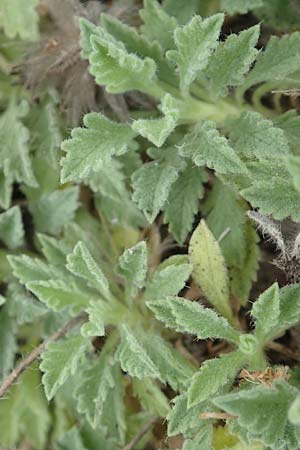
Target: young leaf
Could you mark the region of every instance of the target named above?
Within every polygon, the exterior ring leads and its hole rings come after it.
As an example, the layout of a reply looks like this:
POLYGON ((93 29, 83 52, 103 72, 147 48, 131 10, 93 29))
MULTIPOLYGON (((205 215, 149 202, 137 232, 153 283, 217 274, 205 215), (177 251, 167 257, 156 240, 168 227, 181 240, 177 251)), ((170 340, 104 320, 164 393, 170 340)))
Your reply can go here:
POLYGON ((78 428, 75 426, 72 428, 61 437, 58 442, 58 448, 61 450, 89 450, 84 446, 83 441, 81 435, 78 428))
POLYGON ((78 243, 73 250, 73 252, 67 256, 67 269, 74 274, 89 281, 92 287, 96 287, 99 291, 104 297, 104 298, 109 299, 110 295, 109 286, 107 279, 98 265, 83 242, 78 242, 78 243))
POLYGON ((235 150, 238 154, 250 159, 258 158, 259 159, 268 159, 282 156, 289 153, 289 146, 285 134, 283 130, 274 126, 272 121, 264 118, 259 112, 243 112, 238 120, 236 120, 230 134, 230 140, 234 145, 235 150))
POLYGON ((178 177, 178 169, 170 164, 163 162, 154 161, 145 164, 132 175, 132 184, 134 191, 132 199, 137 203, 139 208, 143 211, 148 221, 152 223, 161 209, 162 209, 168 197, 172 185, 178 177))
POLYGON ((144 296, 144 301, 153 300, 160 300, 168 296, 172 296, 178 294, 185 286, 186 281, 189 277, 192 270, 192 266, 188 262, 180 264, 171 264, 165 267, 158 267, 158 269, 147 283, 144 296))
POLYGON ((43 450, 45 447, 50 424, 50 418, 46 400, 43 394, 40 381, 40 375, 36 366, 31 370, 27 370, 20 378, 19 383, 14 385, 11 389, 6 398, 1 400, 0 405, 0 426, 1 430, 0 443, 2 447, 12 448, 19 444, 22 438, 38 450, 43 450))
POLYGON ((226 96, 228 92, 227 86, 237 86, 243 83, 244 74, 248 72, 250 66, 256 58, 258 51, 255 47, 259 36, 260 30, 259 24, 243 31, 239 35, 233 34, 228 37, 224 43, 220 43, 210 59, 208 65, 205 70, 205 74, 210 81, 210 85, 212 90, 216 96, 226 96))
POLYGON ((196 335, 199 339, 216 338, 228 340, 229 342, 238 343, 239 339, 239 333, 230 326, 226 319, 216 314, 213 310, 203 307, 201 304, 180 298, 173 297, 162 300, 147 301, 147 305, 154 313, 157 319, 162 321, 169 327, 181 332, 185 332, 196 335))
POLYGON ((283 441, 287 422, 289 408, 297 393, 296 389, 283 380, 277 380, 272 387, 258 386, 248 390, 241 390, 238 392, 225 395, 214 400, 215 405, 229 413, 237 416, 237 423, 246 430, 250 438, 260 440, 267 446, 274 447, 283 441))
POLYGON ((148 264, 148 259, 147 246, 144 240, 133 247, 129 249, 125 250, 119 261, 120 271, 122 275, 126 277, 126 293, 127 299, 133 299, 137 293, 138 289, 141 289, 144 285, 145 280, 147 272, 148 264))
POLYGON ((29 209, 33 216, 35 226, 38 231, 54 235, 58 235, 66 224, 71 222, 74 218, 76 210, 79 205, 78 200, 79 194, 79 190, 77 186, 73 186, 60 190, 56 190, 48 194, 42 196, 36 201, 30 202, 29 209))
POLYGON ((41 246, 42 251, 49 264, 56 266, 60 266, 64 267, 66 264, 66 256, 71 252, 72 248, 63 240, 59 240, 45 234, 37 234, 38 240, 41 246))
POLYGON ((100 113, 90 113, 84 116, 84 124, 85 128, 74 128, 71 134, 71 138, 63 142, 62 149, 68 154, 62 161, 62 167, 61 178, 62 182, 72 181, 85 178, 92 172, 95 172, 110 162, 112 157, 126 152, 128 145, 135 135, 135 134, 128 125, 113 122, 100 113))
POLYGON ((128 53, 123 43, 116 40, 103 29, 99 28, 96 35, 91 36, 91 41, 92 51, 89 58, 90 64, 90 72, 95 78, 97 83, 101 85, 105 85, 107 92, 115 94, 133 90, 138 90, 156 96, 160 96, 162 92, 161 88, 157 84, 156 70, 157 68, 155 62, 150 58, 140 58, 134 54, 128 53))
POLYGON ((191 230, 195 214, 198 210, 198 201, 203 197, 204 191, 203 184, 206 180, 206 175, 202 168, 194 167, 190 162, 187 167, 179 176, 172 186, 165 208, 165 214, 164 219, 169 225, 169 229, 179 243, 182 244, 185 240, 189 231, 191 230))
POLYGON ((116 389, 116 381, 113 370, 113 367, 115 363, 112 352, 114 350, 115 338, 111 335, 106 342, 99 357, 85 366, 82 375, 80 383, 76 390, 77 406, 79 413, 84 414, 94 429, 101 420, 102 416, 105 412, 106 401, 112 389, 116 389))
MULTIPOLYGON (((0 154, 1 158, 0 165, 4 171, 6 177, 11 185, 14 181, 23 182, 27 185, 33 187, 37 187, 37 183, 32 168, 32 164, 29 155, 29 131, 23 124, 21 120, 28 112, 28 104, 24 101, 17 105, 12 101, 8 108, 0 117, 0 141, 2 142, 0 154)), ((6 186, 5 188, 6 192, 9 186, 6 186)))
POLYGON ((0 27, 4 29, 4 33, 11 39, 15 38, 19 35, 22 40, 35 41, 38 37, 38 20, 39 18, 37 8, 40 0, 29 0, 25 3, 21 3, 17 0, 1 0, 0 27))
POLYGON ((47 281, 34 281, 28 282, 26 286, 32 293, 36 295, 41 302, 46 304, 51 309, 56 312, 69 308, 74 315, 87 308, 92 298, 91 294, 88 292, 84 292, 77 287, 70 285, 70 283, 59 280, 51 280, 47 281))
POLYGON ((176 101, 170 94, 166 94, 162 100, 161 110, 165 117, 156 119, 141 119, 134 121, 131 128, 142 136, 146 138, 151 142, 158 147, 161 147, 172 132, 175 129, 179 115, 179 110, 176 101))
POLYGON ((31 295, 25 290, 23 286, 16 282, 11 282, 8 286, 6 293, 7 299, 7 305, 9 316, 14 318, 14 319, 18 325, 23 325, 23 324, 32 322, 48 313, 48 309, 43 305, 39 302, 31 295))
POLYGON ((21 212, 19 206, 13 206, 13 207, 4 212, 0 214, 0 240, 4 242, 6 246, 10 249, 14 249, 22 246, 24 239, 24 231, 21 212))
POLYGON ((279 287, 277 283, 274 283, 271 287, 261 294, 259 298, 254 304, 251 311, 251 315, 256 321, 255 334, 260 341, 260 342, 264 342, 268 336, 270 332, 274 331, 278 325, 279 321, 280 313, 280 306, 279 287))
POLYGON ((136 377, 140 379, 147 377, 152 378, 160 378, 160 372, 148 354, 139 338, 132 331, 127 325, 122 325, 121 333, 122 339, 117 351, 116 356, 120 363, 122 370, 129 373, 132 377, 136 377))
POLYGON ((285 330, 300 322, 300 287, 297 283, 283 287, 280 291, 280 316, 278 322, 280 325, 280 329, 284 331, 285 330))
POLYGON ((232 311, 229 302, 229 285, 228 274, 226 269, 225 262, 218 243, 214 238, 212 233, 208 228, 204 220, 202 220, 194 232, 191 239, 189 249, 190 260, 193 267, 193 275, 196 281, 199 285, 208 299, 220 313, 230 320, 233 318, 232 311))
POLYGON ((246 361, 245 355, 238 351, 237 351, 222 355, 218 358, 211 359, 204 362, 197 373, 193 376, 188 392, 188 407, 191 407, 198 403, 200 403, 210 399, 214 395, 223 387, 227 384, 233 382, 235 377, 246 361))
POLYGON ((144 8, 140 10, 140 15, 144 23, 141 27, 142 33, 151 41, 158 41, 160 45, 164 51, 168 50, 174 47, 173 33, 177 26, 177 22, 175 18, 167 14, 157 0, 144 0, 144 8))
POLYGON ((57 268, 46 263, 42 260, 37 258, 33 258, 26 255, 17 256, 9 255, 7 259, 8 259, 10 266, 12 267, 14 276, 18 278, 22 284, 26 284, 27 282, 44 280, 48 280, 52 278, 58 278, 63 276, 62 272, 57 268))
POLYGON ((182 434, 185 436, 189 436, 193 430, 198 429, 200 425, 199 421, 199 417, 200 413, 204 412, 207 407, 206 403, 199 404, 199 403, 191 407, 188 407, 188 397, 186 392, 174 398, 174 405, 171 411, 167 416, 168 424, 168 436, 170 437, 182 434))
POLYGON ((44 386, 46 396, 49 402, 54 397, 59 387, 65 383, 70 375, 74 375, 81 360, 89 344, 89 342, 81 336, 75 335, 76 336, 71 336, 62 341, 50 343, 46 349, 42 356, 42 361, 40 365, 41 371, 45 373, 42 378, 42 382, 44 386))
POLYGON ((197 450, 201 448, 203 450, 213 450, 212 444, 213 436, 213 428, 211 424, 208 424, 201 428, 201 429, 196 435, 193 439, 187 439, 184 444, 183 449, 184 450, 197 450))
POLYGON ((240 301, 242 305, 246 305, 248 301, 251 288, 253 283, 257 278, 256 274, 259 267, 259 261, 260 253, 258 245, 259 237, 256 231, 250 222, 247 222, 244 231, 246 248, 245 249, 245 258, 241 265, 230 269, 231 287, 232 294, 240 301))
POLYGON ((184 157, 190 158, 197 166, 206 166, 222 174, 231 173, 246 173, 247 169, 228 142, 226 138, 220 135, 214 122, 210 121, 203 121, 194 127, 194 129, 183 138, 182 142, 178 145, 179 154, 184 157))
POLYGON ((203 20, 200 16, 195 16, 186 26, 177 28, 174 33, 174 37, 177 50, 168 50, 167 55, 168 59, 172 61, 177 65, 180 75, 180 85, 181 89, 184 94, 188 93, 190 84, 194 81, 198 73, 206 67, 211 53, 217 47, 217 41, 224 18, 223 14, 217 14, 203 20))
POLYGON ((134 395, 138 397, 141 404, 144 410, 148 411, 155 416, 165 418, 168 413, 169 413, 170 409, 168 400, 165 395, 160 388, 155 382, 150 379, 140 380, 136 378, 133 378, 132 383, 133 391, 134 395))
POLYGON ((300 33, 297 32, 280 37, 272 36, 270 39, 264 51, 259 54, 254 67, 250 72, 247 77, 244 85, 244 89, 248 88, 258 83, 270 81, 279 81, 284 79, 287 75, 292 74, 298 70, 300 59, 300 33))

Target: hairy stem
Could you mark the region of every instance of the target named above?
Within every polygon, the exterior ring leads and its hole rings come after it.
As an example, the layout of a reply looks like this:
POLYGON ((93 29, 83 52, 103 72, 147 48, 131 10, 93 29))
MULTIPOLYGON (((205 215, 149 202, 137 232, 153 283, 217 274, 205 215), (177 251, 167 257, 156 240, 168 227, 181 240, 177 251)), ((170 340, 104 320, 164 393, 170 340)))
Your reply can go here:
POLYGON ((69 331, 86 320, 86 315, 81 313, 81 314, 74 318, 73 318, 62 327, 53 334, 47 338, 21 361, 4 380, 0 388, 0 399, 7 392, 12 384, 16 381, 26 368, 30 366, 45 350, 47 345, 60 339, 69 331))

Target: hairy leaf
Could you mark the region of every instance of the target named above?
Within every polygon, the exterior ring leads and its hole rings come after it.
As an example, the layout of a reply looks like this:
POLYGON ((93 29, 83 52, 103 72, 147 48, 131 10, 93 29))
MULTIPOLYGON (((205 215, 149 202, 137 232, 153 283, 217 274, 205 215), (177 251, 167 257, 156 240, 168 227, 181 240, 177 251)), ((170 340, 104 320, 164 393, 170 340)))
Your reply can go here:
POLYGON ((85 279, 90 282, 91 286, 96 287, 102 295, 106 298, 110 298, 109 285, 107 279, 98 265, 83 242, 79 242, 75 247, 72 253, 67 256, 67 267, 69 271, 78 276, 85 279))
POLYGON ((195 280, 199 285, 209 300, 220 313, 232 321, 232 311, 229 302, 229 281, 224 259, 218 243, 214 238, 212 233, 208 228, 204 220, 202 220, 194 232, 191 239, 189 249, 190 260, 193 267, 193 275, 195 280))
POLYGON ((24 40, 33 41, 38 38, 38 16, 37 7, 39 3, 39 0, 29 0, 24 3, 17 0, 0 0, 0 27, 4 29, 4 33, 11 39, 20 36, 20 38, 24 40))
POLYGON ((285 430, 287 425, 288 411, 297 391, 296 389, 283 380, 277 380, 271 388, 270 387, 258 386, 248 390, 242 390, 238 392, 225 395, 214 400, 216 405, 229 413, 238 416, 237 421, 248 433, 249 437, 260 440, 267 446, 274 446, 284 441, 285 430))
POLYGON ((214 338, 225 339, 236 344, 239 339, 239 335, 237 331, 235 331, 223 317, 219 316, 212 310, 204 307, 198 303, 176 297, 162 300, 155 300, 147 302, 148 307, 153 311, 157 319, 163 321, 168 327, 173 328, 180 332, 187 332, 195 335, 200 339, 214 338))
POLYGON ((180 86, 183 93, 187 95, 190 84, 194 81, 198 73, 206 67, 211 53, 217 45, 217 41, 224 18, 223 14, 217 14, 203 20, 200 16, 195 16, 189 23, 182 27, 176 28, 174 35, 175 43, 178 50, 168 50, 167 57, 177 65, 180 76, 180 86))
POLYGON ((4 242, 6 246, 10 249, 14 249, 19 247, 23 245, 24 237, 24 231, 21 212, 20 208, 17 206, 13 206, 13 207, 4 212, 0 214, 0 240, 4 242))
POLYGON ((242 14, 246 14, 249 10, 253 10, 255 8, 262 6, 264 0, 221 0, 221 5, 222 9, 232 15, 237 13, 242 14))
POLYGON ((85 178, 93 172, 97 171, 110 162, 112 157, 126 152, 129 144, 135 134, 127 124, 119 124, 110 120, 103 115, 98 113, 90 113, 84 116, 84 122, 85 128, 74 128, 71 134, 71 138, 63 142, 62 149, 68 154, 62 161, 62 169, 61 176, 62 182, 73 181, 85 178))
POLYGON ((205 74, 210 81, 211 88, 216 96, 226 96, 228 92, 227 86, 237 86, 243 83, 244 76, 248 71, 250 66, 256 58, 258 51, 255 47, 259 36, 260 29, 258 25, 256 25, 240 33, 239 35, 233 34, 228 37, 224 43, 220 43, 216 50, 210 59, 207 67, 205 71, 205 74))
POLYGON ((251 315, 256 321, 255 334, 262 343, 268 336, 270 332, 274 331, 278 325, 279 321, 280 313, 280 303, 279 288, 277 283, 274 283, 273 285, 261 294, 259 298, 254 304, 251 311, 251 315))
POLYGON ((245 166, 239 158, 225 137, 221 136, 216 128, 216 124, 211 121, 202 121, 192 129, 192 131, 185 136, 179 146, 179 153, 181 156, 190 158, 197 166, 206 166, 222 174, 231 173, 244 173, 248 171, 245 166))
POLYGON ((245 355, 238 351, 222 355, 218 358, 211 359, 204 362, 197 373, 192 377, 191 384, 188 390, 188 406, 190 407, 210 399, 223 387, 227 384, 233 382, 235 377, 245 362, 245 355))
POLYGON ((148 264, 148 259, 147 246, 145 241, 142 241, 131 248, 126 250, 120 258, 119 262, 120 270, 121 274, 126 277, 126 287, 127 297, 129 300, 134 298, 138 290, 142 288, 144 284, 147 272, 148 264))
POLYGON ((42 361, 40 365, 41 371, 45 373, 42 378, 42 382, 44 386, 47 399, 51 401, 59 387, 65 383, 70 375, 74 375, 87 347, 90 343, 81 336, 75 335, 77 336, 71 336, 62 341, 50 343, 46 349, 42 356, 42 361))

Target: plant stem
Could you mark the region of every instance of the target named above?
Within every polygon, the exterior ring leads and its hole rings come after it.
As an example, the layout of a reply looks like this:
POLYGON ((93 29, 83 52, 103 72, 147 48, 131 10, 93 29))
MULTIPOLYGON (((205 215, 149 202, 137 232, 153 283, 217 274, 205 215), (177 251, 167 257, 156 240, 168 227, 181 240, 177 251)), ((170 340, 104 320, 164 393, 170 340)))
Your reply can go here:
POLYGON ((62 327, 50 336, 23 359, 12 371, 4 380, 0 388, 0 399, 7 392, 10 387, 19 377, 28 366, 33 362, 45 351, 46 347, 49 343, 57 341, 61 338, 69 331, 86 320, 86 315, 81 313, 81 314, 74 318, 73 318, 62 327))

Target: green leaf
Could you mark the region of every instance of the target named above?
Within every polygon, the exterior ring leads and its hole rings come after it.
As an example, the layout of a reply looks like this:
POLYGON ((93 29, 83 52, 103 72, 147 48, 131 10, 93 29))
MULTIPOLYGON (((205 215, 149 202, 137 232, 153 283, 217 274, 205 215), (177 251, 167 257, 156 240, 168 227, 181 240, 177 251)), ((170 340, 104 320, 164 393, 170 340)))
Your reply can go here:
MULTIPOLYGON (((27 186, 37 187, 37 182, 34 176, 29 155, 29 131, 23 124, 21 120, 28 112, 28 104, 24 101, 17 105, 12 101, 7 110, 0 117, 0 140, 2 144, 0 154, 0 166, 4 171, 6 177, 8 177, 5 183, 9 182, 8 186, 6 185, 5 190, 10 190, 9 186, 15 181, 20 182, 24 182, 27 186)), ((4 205, 7 207, 10 205, 4 205)))
POLYGON ((21 325, 25 323, 30 323, 43 316, 48 312, 47 308, 39 302, 35 300, 33 296, 28 293, 19 283, 15 282, 11 282, 8 286, 6 293, 7 301, 7 306, 10 317, 13 317, 17 324, 21 325))
POLYGON ((103 115, 98 113, 90 113, 84 116, 84 122, 85 128, 74 128, 71 134, 71 138, 63 142, 62 149, 68 154, 62 161, 62 167, 61 178, 62 182, 73 181, 87 177, 92 171, 96 172, 111 161, 111 158, 116 155, 120 155, 127 151, 128 145, 135 135, 135 134, 128 125, 114 122, 110 120, 103 115))
POLYGON ((40 243, 42 251, 49 264, 56 266, 66 266, 66 258, 67 254, 71 252, 71 247, 62 239, 59 240, 45 234, 38 233, 37 235, 39 243, 40 243))
POLYGON ((240 266, 235 266, 230 269, 231 287, 232 294, 240 301, 242 305, 246 305, 248 301, 253 282, 257 279, 256 275, 259 267, 259 262, 260 252, 258 244, 259 240, 259 235, 248 220, 244 229, 245 246, 246 244, 245 253, 245 257, 240 266))
POLYGON ((11 448, 16 446, 23 439, 38 450, 43 450, 45 447, 50 424, 50 418, 46 401, 40 383, 40 376, 36 366, 30 370, 28 370, 19 378, 19 383, 12 386, 6 398, 1 400, 0 405, 0 425, 1 431, 0 442, 1 446, 11 448))
POLYGON ((216 338, 228 340, 229 342, 238 343, 239 339, 239 333, 230 326, 226 319, 216 314, 213 310, 203 307, 201 304, 180 298, 174 297, 161 300, 148 301, 147 305, 154 313, 157 319, 163 321, 167 327, 173 328, 180 332, 185 332, 196 335, 199 339, 216 338))
POLYGON ((186 260, 182 263, 178 263, 172 264, 171 260, 169 265, 165 266, 165 261, 163 267, 159 266, 157 270, 152 277, 147 283, 143 299, 144 301, 153 300, 160 300, 168 296, 172 296, 178 294, 185 286, 186 282, 190 275, 192 270, 192 266, 186 260))
POLYGON ((87 291, 82 291, 75 285, 70 284, 70 282, 65 282, 61 280, 50 280, 48 281, 32 281, 27 283, 26 286, 32 293, 36 295, 41 302, 46 304, 51 309, 56 312, 63 310, 67 308, 70 309, 71 313, 75 315, 76 314, 88 307, 89 304, 92 299, 91 294, 87 291))
POLYGON ((287 329, 300 322, 300 288, 299 284, 293 284, 283 287, 280 291, 280 316, 278 322, 282 331, 287 329))
POLYGON ((289 410, 288 417, 290 422, 294 425, 300 426, 300 397, 299 393, 298 395, 294 401, 293 402, 289 410))
POLYGON ((58 448, 61 450, 86 450, 88 449, 84 446, 82 438, 78 429, 75 425, 73 428, 72 428, 61 437, 58 442, 58 448))
POLYGON ((300 193, 300 177, 299 173, 300 169, 300 158, 299 156, 295 156, 289 155, 291 156, 288 156, 285 162, 288 170, 293 180, 293 183, 296 190, 300 193))
POLYGON ((185 390, 190 379, 195 372, 195 367, 184 357, 161 337, 157 334, 144 333, 142 337, 143 341, 143 345, 148 354, 160 373, 160 380, 165 383, 167 383, 176 391, 185 390))
POLYGON ((244 262, 246 255, 245 228, 246 222, 246 214, 247 206, 240 198, 237 193, 228 186, 222 183, 217 179, 204 205, 203 212, 208 214, 206 222, 210 230, 213 232, 215 239, 221 238, 219 244, 225 259, 227 267, 240 266, 244 262))
POLYGON ((177 26, 177 20, 173 17, 167 14, 157 0, 144 0, 144 8, 139 11, 140 15, 144 23, 141 27, 142 33, 151 41, 157 41, 164 51, 174 48, 173 34, 177 26))
POLYGON ((227 318, 232 320, 233 316, 229 301, 229 282, 227 270, 225 264, 224 258, 221 252, 220 246, 207 226, 204 220, 202 220, 194 232, 190 241, 189 249, 190 261, 193 267, 193 275, 195 280, 199 285, 205 295, 218 311, 227 318))
POLYGON ((6 246, 10 249, 14 249, 22 246, 24 241, 24 231, 21 212, 19 206, 13 206, 13 207, 4 212, 0 214, 0 240, 4 242, 6 246))
POLYGON ((148 411, 155 416, 165 418, 170 410, 169 403, 167 398, 160 388, 153 380, 149 379, 140 380, 134 377, 132 381, 133 392, 135 396, 137 396, 144 410, 148 411))
POLYGON ((205 75, 209 79, 211 89, 216 96, 226 96, 228 93, 228 86, 237 86, 243 83, 244 78, 244 74, 248 72, 250 66, 256 58, 258 51, 255 46, 259 37, 260 29, 259 24, 241 32, 239 35, 231 34, 224 43, 220 43, 210 59, 208 65, 205 70, 205 75))
POLYGON ((233 382, 237 374, 243 366, 246 361, 245 355, 238 351, 235 351, 210 360, 203 362, 198 372, 193 376, 188 392, 188 407, 191 407, 198 403, 200 403, 210 399, 222 388, 228 384, 233 382))
POLYGON ((38 20, 39 18, 37 8, 40 0, 29 0, 25 3, 19 2, 19 0, 0 0, 0 28, 4 28, 4 33, 11 39, 15 38, 19 35, 22 40, 35 41, 38 37, 38 20))
POLYGON ((75 335, 76 336, 71 336, 62 341, 48 344, 42 355, 42 361, 40 365, 40 370, 45 373, 42 378, 42 382, 44 386, 46 396, 49 402, 54 397, 59 387, 63 385, 67 381, 68 377, 75 374, 80 363, 89 344, 89 342, 81 336, 75 335))
POLYGON ((69 223, 74 219, 75 213, 79 205, 78 201, 79 193, 79 189, 77 186, 73 186, 60 190, 56 190, 48 194, 42 196, 36 201, 30 202, 29 207, 30 212, 32 213, 35 227, 39 232, 49 233, 55 235, 59 234, 64 226, 69 223))
POLYGON ((203 450, 213 450, 212 444, 213 436, 213 428, 211 424, 208 424, 200 430, 194 438, 186 440, 183 447, 183 450, 197 450, 201 448, 203 450))
POLYGON ((165 208, 165 214, 164 219, 169 225, 169 229, 179 243, 182 245, 192 227, 194 217, 198 210, 198 201, 203 197, 204 193, 203 182, 206 182, 206 175, 203 169, 196 167, 189 163, 187 167, 179 176, 172 186, 165 208))
POLYGON ((223 174, 244 173, 248 171, 245 166, 239 158, 225 137, 221 136, 216 128, 216 124, 211 121, 202 121, 194 127, 191 132, 186 135, 178 146, 179 154, 184 157, 190 158, 197 166, 206 166, 223 174))
POLYGON ((179 111, 176 100, 169 94, 167 94, 162 98, 161 108, 160 108, 165 117, 156 119, 141 119, 134 121, 131 128, 142 136, 146 138, 151 142, 158 147, 161 147, 172 132, 175 128, 179 117, 179 111))
POLYGON ((3 306, 0 311, 0 346, 1 350, 0 355, 0 377, 1 383, 13 367, 15 359, 15 355, 17 350, 17 346, 15 332, 15 327, 14 322, 9 315, 9 312, 7 306, 3 306))
POLYGON ((233 15, 237 13, 242 14, 244 14, 253 9, 262 6, 264 0, 221 0, 221 5, 222 9, 226 11, 228 14, 233 15))
POLYGON ((294 222, 298 222, 300 218, 300 193, 296 190, 292 179, 288 177, 280 179, 277 173, 272 173, 272 167, 270 167, 269 179, 265 174, 263 177, 254 180, 251 186, 241 191, 242 196, 251 203, 252 206, 260 209, 261 213, 268 215, 272 215, 273 219, 281 220, 290 216, 294 222))
POLYGON ((160 378, 160 372, 148 354, 139 338, 132 331, 127 325, 122 325, 121 334, 122 339, 117 351, 116 356, 120 362, 122 370, 129 373, 132 377, 136 377, 142 379, 146 377, 153 378, 160 378))
MULTIPOLYGON (((94 181, 90 178, 88 178, 89 184, 94 192, 99 192, 95 197, 96 206, 112 225, 120 224, 119 225, 134 227, 143 227, 147 223, 145 218, 133 201, 132 203, 130 190, 128 190, 127 181, 124 175, 124 171, 119 161, 113 160, 97 173, 94 181)), ((127 153, 128 157, 131 153, 127 153)))
POLYGON ((279 287, 277 283, 275 283, 260 295, 258 300, 254 304, 251 311, 251 316, 256 319, 255 334, 262 343, 268 338, 268 335, 278 327, 280 314, 280 304, 279 287))
POLYGON ((291 147, 296 150, 299 148, 300 130, 300 117, 296 110, 290 110, 285 113, 273 119, 274 126, 281 128, 284 132, 287 139, 291 147))
POLYGON ((41 259, 37 258, 33 258, 26 255, 17 256, 9 255, 7 258, 11 267, 12 267, 14 276, 18 278, 22 284, 26 284, 27 282, 43 280, 49 280, 50 278, 57 277, 57 278, 62 277, 62 272, 57 268, 46 263, 41 259))
POLYGON ((260 440, 267 446, 273 448, 280 443, 284 442, 284 437, 287 421, 289 408, 297 392, 297 390, 286 382, 282 380, 276 380, 272 387, 258 386, 251 389, 228 394, 218 398, 213 401, 216 405, 231 414, 238 416, 236 420, 240 426, 246 430, 250 438, 260 440))
POLYGON ((202 1, 200 6, 198 0, 190 0, 188 3, 184 0, 164 0, 162 3, 165 11, 170 15, 174 16, 180 24, 184 25, 191 19, 194 14, 202 15, 200 11, 202 6, 202 1))
POLYGON ((75 393, 77 401, 77 406, 79 413, 84 414, 94 429, 98 425, 102 417, 106 412, 106 401, 112 389, 116 389, 116 380, 114 376, 113 368, 115 361, 112 353, 115 344, 114 339, 111 335, 103 348, 99 357, 85 366, 82 375, 82 379, 75 393))
POLYGON ((126 296, 128 300, 132 300, 136 296, 138 289, 144 288, 144 284, 147 273, 148 263, 148 258, 147 245, 145 241, 141 241, 133 247, 125 251, 119 260, 120 272, 126 279, 126 296))
POLYGON ((171 411, 167 416, 168 424, 168 436, 170 437, 182 434, 185 436, 189 436, 193 430, 197 430, 201 424, 199 417, 200 413, 205 412, 207 405, 206 403, 199 404, 199 403, 191 407, 188 407, 188 397, 186 392, 176 397, 173 401, 174 405, 171 411))
POLYGON ((254 68, 250 72, 246 79, 244 86, 244 89, 248 88, 258 83, 270 81, 277 81, 284 80, 288 75, 292 74, 298 70, 300 62, 300 33, 297 32, 280 37, 272 36, 269 40, 265 50, 258 55, 254 68))
POLYGON ((99 85, 105 85, 107 92, 115 94, 133 90, 138 90, 156 96, 160 96, 162 92, 157 83, 156 71, 157 67, 152 58, 140 58, 133 53, 128 53, 123 43, 114 39, 112 36, 103 29, 99 28, 96 34, 91 36, 91 41, 92 51, 89 58, 90 64, 90 73, 95 77, 96 81, 99 85))
POLYGON ((79 242, 74 248, 72 253, 67 256, 67 269, 72 273, 88 281, 93 287, 97 288, 104 298, 109 299, 110 297, 109 283, 99 266, 90 253, 86 246, 83 242, 79 242))
POLYGON ((216 14, 204 20, 199 16, 195 16, 186 26, 176 28, 174 35, 175 43, 178 50, 168 50, 167 55, 168 59, 174 62, 178 68, 180 76, 180 86, 183 93, 187 94, 191 84, 195 79, 198 73, 206 67, 211 53, 217 47, 217 41, 224 18, 223 14, 216 14))
POLYGON ((285 154, 289 153, 289 147, 287 139, 283 130, 274 126, 273 121, 264 118, 259 112, 243 112, 240 117, 234 122, 232 130, 230 134, 230 140, 234 145, 236 152, 243 157, 252 159, 256 158, 261 159, 269 159, 283 156, 285 154))
POLYGON ((154 161, 145 164, 132 175, 132 185, 134 190, 132 198, 138 205, 145 215, 148 221, 152 223, 161 209, 162 209, 168 197, 172 185, 178 177, 178 169, 170 164, 163 162, 154 161))

